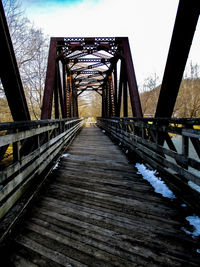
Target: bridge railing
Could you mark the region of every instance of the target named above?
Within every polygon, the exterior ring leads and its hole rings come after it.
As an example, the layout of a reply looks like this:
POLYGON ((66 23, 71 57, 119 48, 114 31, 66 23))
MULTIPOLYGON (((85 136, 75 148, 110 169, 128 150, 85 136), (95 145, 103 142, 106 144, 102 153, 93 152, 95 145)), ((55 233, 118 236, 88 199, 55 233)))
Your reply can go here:
POLYGON ((113 119, 98 118, 97 124, 111 134, 115 139, 129 150, 137 154, 140 158, 145 159, 145 161, 158 170, 164 170, 173 175, 179 181, 188 187, 188 185, 198 190, 200 185, 200 127, 200 119, 160 119, 146 118, 142 119, 138 118, 111 118, 113 119))
POLYGON ((21 196, 26 192, 28 188, 36 188, 38 181, 38 177, 47 169, 51 169, 60 152, 75 135, 80 128, 82 127, 83 121, 82 119, 63 119, 57 120, 47 120, 24 122, 2 123, 0 125, 0 153, 5 155, 5 151, 10 149, 11 153, 6 161, 2 158, 0 173, 0 218, 2 218, 21 196))

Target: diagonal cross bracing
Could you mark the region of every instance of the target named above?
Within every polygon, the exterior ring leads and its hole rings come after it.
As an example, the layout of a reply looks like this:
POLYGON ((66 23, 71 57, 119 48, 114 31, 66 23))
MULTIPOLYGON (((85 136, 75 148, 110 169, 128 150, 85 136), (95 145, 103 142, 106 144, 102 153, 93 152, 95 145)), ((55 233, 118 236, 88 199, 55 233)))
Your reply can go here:
POLYGON ((126 91, 129 89, 130 100, 134 117, 142 117, 142 112, 135 75, 131 55, 128 38, 101 37, 88 38, 82 37, 67 37, 65 38, 51 38, 51 51, 49 51, 49 62, 47 71, 45 91, 44 96, 44 102, 42 110, 42 119, 50 119, 49 115, 53 111, 48 107, 52 107, 53 99, 53 95, 54 93, 55 111, 55 116, 60 117, 65 116, 76 117, 78 114, 78 104, 77 97, 81 94, 77 94, 77 92, 90 91, 92 90, 98 93, 96 86, 100 86, 102 91, 102 117, 111 117, 116 116, 119 109, 117 106, 122 100, 122 98, 118 99, 120 95, 118 91, 117 64, 119 62, 123 65, 124 71, 123 90, 126 91), (64 108, 59 110, 59 106, 64 108), (130 85, 127 88, 126 84, 130 85))

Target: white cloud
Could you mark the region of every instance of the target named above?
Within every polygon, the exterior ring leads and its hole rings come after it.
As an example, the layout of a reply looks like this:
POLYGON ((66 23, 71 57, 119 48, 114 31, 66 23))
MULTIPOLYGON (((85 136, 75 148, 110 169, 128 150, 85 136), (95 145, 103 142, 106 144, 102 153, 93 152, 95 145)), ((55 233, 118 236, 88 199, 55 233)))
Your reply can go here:
POLYGON ((94 1, 86 0, 84 2, 70 6, 56 7, 52 10, 40 11, 39 6, 36 10, 30 8, 27 13, 31 20, 34 20, 35 25, 41 27, 50 36, 60 37, 69 36, 128 36, 130 41, 137 80, 141 85, 145 77, 155 72, 161 79, 164 71, 175 18, 178 6, 178 0, 169 0, 165 1, 155 0, 125 0, 121 1, 117 0, 106 0, 94 1))

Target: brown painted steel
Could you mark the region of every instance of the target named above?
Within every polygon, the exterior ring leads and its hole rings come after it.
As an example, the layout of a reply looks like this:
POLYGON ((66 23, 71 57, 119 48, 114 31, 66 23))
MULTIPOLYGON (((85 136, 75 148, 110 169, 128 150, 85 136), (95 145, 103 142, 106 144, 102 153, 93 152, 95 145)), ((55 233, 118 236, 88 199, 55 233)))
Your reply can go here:
MULTIPOLYGON (((100 37, 85 38, 85 37, 64 37, 62 38, 51 38, 51 43, 49 53, 49 57, 46 80, 43 106, 42 111, 42 118, 46 119, 51 117, 53 97, 53 87, 57 87, 55 90, 59 91, 58 97, 60 98, 60 105, 62 117, 71 117, 78 116, 78 102, 77 97, 85 91, 95 91, 105 98, 102 101, 102 115, 109 117, 117 116, 119 102, 118 97, 118 88, 119 86, 117 82, 117 69, 116 65, 119 59, 124 60, 123 68, 127 70, 127 75, 124 79, 124 83, 129 83, 130 98, 134 116, 142 117, 141 106, 133 67, 128 38, 100 37), (56 61, 62 61, 64 72, 67 72, 67 82, 66 89, 62 88, 62 84, 66 84, 66 74, 63 74, 60 78, 59 71, 56 75, 56 61), (106 86, 106 93, 101 95, 100 91, 106 86), (62 95, 63 90, 65 91, 64 96, 62 95), (90 58, 93 54, 95 58, 90 58)), ((128 106, 126 108, 128 111, 128 106)))
POLYGON ((56 40, 55 38, 51 38, 50 44, 48 61, 45 86, 44 92, 43 103, 42 108, 41 119, 50 119, 51 117, 53 101, 53 93, 55 84, 56 68, 56 40))
POLYGON ((61 78, 63 79, 63 77, 61 77, 61 74, 60 69, 59 62, 57 62, 57 89, 59 93, 60 106, 61 110, 62 118, 66 118, 65 113, 64 101, 63 88, 63 83, 61 83, 61 78))
POLYGON ((117 64, 115 64, 114 67, 114 102, 115 112, 115 116, 117 116, 117 93, 118 89, 117 78, 117 64))
POLYGON ((171 42, 168 56, 163 79, 155 117, 172 117, 174 107, 178 93, 183 74, 192 42, 200 11, 200 0, 180 0, 174 28, 171 42))
POLYGON ((127 99, 128 101, 127 97, 128 99, 127 88, 127 83, 125 80, 123 87, 123 115, 124 117, 128 117, 128 103, 127 99))
POLYGON ((25 96, 22 83, 19 72, 11 40, 8 27, 3 8, 1 1, 0 2, 0 29, 1 43, 0 56, 1 60, 0 69, 0 76, 4 89, 10 109, 12 116, 14 121, 26 120, 30 120, 30 116, 25 96))
POLYGON ((123 60, 121 60, 120 73, 119 85, 118 94, 117 110, 116 116, 119 117, 120 117, 121 106, 122 94, 123 78, 124 80, 123 76, 124 76, 123 60))
POLYGON ((128 83, 130 96, 131 103, 133 115, 135 117, 143 117, 140 99, 138 89, 133 62, 132 60, 130 47, 128 39, 129 38, 116 38, 122 41, 123 54, 125 61, 127 76, 128 83))

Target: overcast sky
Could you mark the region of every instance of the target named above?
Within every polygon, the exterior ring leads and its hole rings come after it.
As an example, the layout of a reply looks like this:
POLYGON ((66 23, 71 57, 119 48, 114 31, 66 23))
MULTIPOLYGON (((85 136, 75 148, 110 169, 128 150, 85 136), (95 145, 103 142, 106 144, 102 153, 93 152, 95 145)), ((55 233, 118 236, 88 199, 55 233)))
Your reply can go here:
MULTIPOLYGON (((165 65, 178 6, 179 0, 22 0, 23 7, 25 8, 27 17, 34 22, 35 26, 42 28, 50 37, 104 37, 120 37, 128 36, 131 46, 133 60, 138 84, 142 85, 145 78, 152 74, 156 73, 162 81, 163 74, 165 65)), ((200 22, 198 24, 193 44, 190 54, 189 59, 196 63, 200 64, 200 38, 196 38, 200 36, 200 22)))

